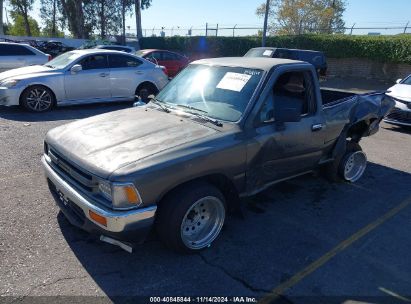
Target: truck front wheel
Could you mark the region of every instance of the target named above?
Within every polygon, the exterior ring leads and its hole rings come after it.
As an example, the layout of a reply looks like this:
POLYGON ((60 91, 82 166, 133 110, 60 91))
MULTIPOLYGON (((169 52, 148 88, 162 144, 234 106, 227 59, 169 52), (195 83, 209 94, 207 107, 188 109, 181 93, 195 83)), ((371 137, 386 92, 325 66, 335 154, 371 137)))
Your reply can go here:
POLYGON ((342 157, 338 157, 335 161, 327 166, 327 176, 333 181, 338 181, 355 182, 359 180, 362 176, 365 171, 367 163, 367 159, 365 154, 358 143, 350 141, 347 141, 347 145, 345 153, 342 157))
POLYGON ((156 224, 156 228, 161 239, 167 246, 176 251, 187 253, 193 253, 208 247, 217 238, 220 233, 225 220, 226 210, 225 198, 217 188, 207 183, 198 182, 189 184, 178 189, 166 197, 159 206, 157 213, 156 224))

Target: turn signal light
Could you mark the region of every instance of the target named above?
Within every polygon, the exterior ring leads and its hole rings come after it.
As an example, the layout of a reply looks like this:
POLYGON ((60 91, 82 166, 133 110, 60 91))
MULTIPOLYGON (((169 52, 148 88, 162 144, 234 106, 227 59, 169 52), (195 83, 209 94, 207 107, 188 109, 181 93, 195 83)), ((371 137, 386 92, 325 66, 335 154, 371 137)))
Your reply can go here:
POLYGON ((89 215, 91 219, 100 224, 106 227, 107 227, 107 219, 104 217, 90 210, 89 211, 89 215))

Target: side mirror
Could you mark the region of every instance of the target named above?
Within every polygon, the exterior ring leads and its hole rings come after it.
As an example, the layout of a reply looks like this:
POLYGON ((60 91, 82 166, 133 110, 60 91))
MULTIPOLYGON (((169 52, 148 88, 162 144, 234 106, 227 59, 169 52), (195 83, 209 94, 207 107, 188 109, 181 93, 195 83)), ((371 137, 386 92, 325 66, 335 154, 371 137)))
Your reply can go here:
POLYGON ((397 79, 396 83, 399 84, 402 80, 403 79, 397 79))
POLYGON ((70 68, 71 74, 76 74, 82 70, 82 66, 80 64, 77 64, 73 65, 71 69, 70 68))
POLYGON ((277 123, 292 122, 298 122, 301 120, 302 108, 302 101, 298 99, 294 99, 288 98, 284 100, 279 99, 274 105, 274 118, 277 123))

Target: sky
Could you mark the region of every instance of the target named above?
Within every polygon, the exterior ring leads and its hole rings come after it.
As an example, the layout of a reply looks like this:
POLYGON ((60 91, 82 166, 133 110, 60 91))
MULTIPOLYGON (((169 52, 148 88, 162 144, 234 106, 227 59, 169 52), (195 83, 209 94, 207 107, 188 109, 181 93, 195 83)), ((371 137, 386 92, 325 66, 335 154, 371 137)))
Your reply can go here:
MULTIPOLYGON (((263 19, 256 16, 255 11, 258 6, 265 1, 261 0, 208 0, 204 1, 184 0, 173 1, 167 0, 153 0, 153 6, 142 12, 143 24, 143 28, 151 29, 154 27, 159 27, 164 26, 168 28, 180 26, 185 28, 192 27, 205 27, 206 21, 210 24, 228 25, 232 27, 236 24, 240 26, 262 27, 263 19)), ((411 21, 411 0, 347 0, 347 7, 344 17, 347 27, 351 27, 355 23, 359 27, 405 26, 408 21, 411 21)), ((126 24, 131 28, 135 28, 134 22, 130 19, 126 24)), ((369 30, 383 32, 382 30, 369 30)))
MULTIPOLYGON (((221 30, 222 27, 232 27, 237 24, 237 27, 262 27, 263 19, 256 16, 255 12, 257 7, 265 0, 179 0, 175 1, 167 0, 153 0, 150 8, 142 12, 142 23, 145 30, 145 34, 149 36, 154 33, 159 36, 161 26, 166 28, 166 35, 170 35, 173 27, 173 34, 186 35, 189 28, 193 27, 193 35, 203 35, 204 31, 197 31, 198 28, 204 28, 207 22, 212 28, 218 23, 220 28, 219 33, 224 35, 231 35, 233 30, 221 30)), ((346 23, 346 27, 350 27, 355 23, 357 27, 378 27, 395 26, 405 27, 406 23, 411 20, 411 0, 347 0, 347 7, 344 17, 346 23)), ((386 30, 354 30, 354 34, 362 34, 370 32, 380 32, 384 34, 396 33, 401 30, 390 31, 386 30)), ((135 25, 134 16, 129 16, 126 20, 127 31, 135 32, 135 25)), ((235 35, 258 33, 256 28, 255 30, 236 30, 235 35)), ((32 16, 39 20, 39 8, 37 4, 33 10, 32 16)), ((408 31, 411 32, 411 27, 408 31)))

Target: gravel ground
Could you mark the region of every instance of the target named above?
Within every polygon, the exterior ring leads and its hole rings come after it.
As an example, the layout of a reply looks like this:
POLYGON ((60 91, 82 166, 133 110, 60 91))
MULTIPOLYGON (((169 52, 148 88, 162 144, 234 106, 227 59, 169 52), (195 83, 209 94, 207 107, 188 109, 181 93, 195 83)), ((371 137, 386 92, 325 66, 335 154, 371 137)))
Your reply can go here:
POLYGON ((361 142, 370 162, 364 177, 357 184, 332 184, 320 177, 309 175, 277 185, 257 196, 241 201, 241 213, 230 216, 221 237, 211 247, 199 254, 184 257, 170 252, 154 237, 130 254, 116 247, 106 244, 71 226, 59 212, 48 190, 40 164, 43 138, 49 129, 77 119, 130 106, 129 104, 61 108, 49 113, 38 115, 26 113, 18 109, 0 107, 0 304, 21 300, 31 302, 44 298, 34 296, 69 296, 70 302, 80 301, 115 302, 125 296, 241 296, 262 297, 281 284, 285 287, 278 301, 286 303, 341 303, 347 300, 366 300, 373 303, 390 303, 401 302, 401 297, 411 298, 411 265, 409 257, 411 238, 411 190, 411 131, 383 124, 379 133, 361 142), (372 225, 359 238, 347 243, 350 237, 377 220, 377 225, 372 225), (387 212, 401 204, 402 208, 387 218, 387 212), (331 251, 340 244, 344 244, 338 252, 331 251), (305 268, 314 262, 313 268, 305 268))

